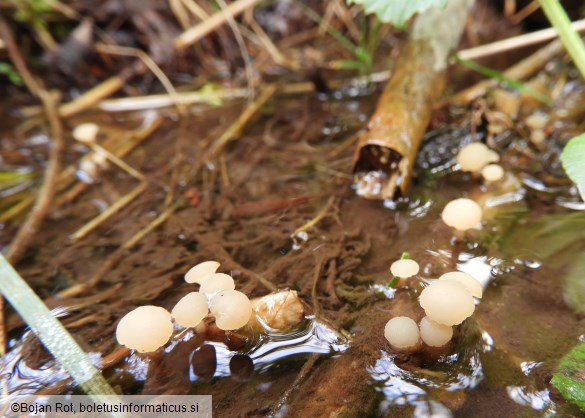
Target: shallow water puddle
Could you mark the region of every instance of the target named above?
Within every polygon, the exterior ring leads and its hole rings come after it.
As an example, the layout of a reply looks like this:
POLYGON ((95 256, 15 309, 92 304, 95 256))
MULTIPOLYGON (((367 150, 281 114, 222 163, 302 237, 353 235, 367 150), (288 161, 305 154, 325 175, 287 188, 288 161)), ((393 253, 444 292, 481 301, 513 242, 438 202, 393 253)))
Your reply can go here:
MULTIPOLYGON (((270 292, 259 277, 282 289, 296 289, 308 308, 306 326, 286 333, 258 333, 237 348, 185 331, 163 350, 151 355, 127 354, 104 371, 111 383, 126 393, 212 393, 217 416, 263 416, 287 411, 292 416, 451 416, 541 416, 554 413, 569 416, 576 411, 552 393, 547 381, 559 358, 575 344, 584 330, 582 319, 569 309, 563 299, 564 278, 584 246, 581 219, 567 208, 579 208, 578 200, 566 190, 541 190, 527 177, 498 188, 485 189, 477 181, 453 171, 455 150, 474 139, 464 126, 444 126, 430 133, 417 159, 417 179, 409 198, 377 203, 357 198, 349 183, 355 135, 371 112, 373 99, 351 94, 330 98, 279 101, 217 160, 204 165, 196 172, 202 142, 210 142, 241 109, 236 105, 193 113, 185 136, 171 120, 127 157, 128 163, 144 172, 149 182, 147 190, 97 230, 75 243, 69 236, 136 185, 136 181, 120 171, 106 171, 78 197, 60 208, 38 237, 40 244, 19 269, 43 297, 66 307, 79 306, 62 320, 97 360, 120 349, 113 338, 116 322, 136 305, 155 304, 170 309, 185 293, 196 290, 181 277, 193 265, 204 260, 218 260, 245 293, 254 298, 270 292), (408 355, 392 351, 383 336, 384 323, 393 316, 423 317, 417 299, 424 282, 454 268, 469 273, 481 282, 485 293, 473 317, 457 328, 452 345, 447 351, 408 355), (438 217, 445 203, 463 193, 478 198, 489 196, 490 216, 482 230, 472 231, 464 242, 454 243, 450 231, 438 217), (158 228, 113 261, 97 285, 85 294, 64 301, 53 298, 57 291, 88 280, 131 237, 167 209, 164 201, 170 189, 181 206, 158 228), (422 266, 418 277, 395 289, 388 289, 389 267, 405 250, 422 266), (336 336, 340 329, 352 335, 347 341, 336 336), (556 253, 565 263, 551 262, 556 253)), ((40 352, 39 344, 23 338, 17 321, 11 316, 11 345, 3 369, 13 393, 65 384, 57 390, 75 391, 52 360, 35 361, 30 352, 40 352)))

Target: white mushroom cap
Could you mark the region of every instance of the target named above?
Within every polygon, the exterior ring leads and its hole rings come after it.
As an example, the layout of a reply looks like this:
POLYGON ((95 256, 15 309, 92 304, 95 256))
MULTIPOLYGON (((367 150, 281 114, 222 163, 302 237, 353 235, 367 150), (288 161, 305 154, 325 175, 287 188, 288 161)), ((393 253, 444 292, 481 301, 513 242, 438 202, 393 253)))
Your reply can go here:
POLYGON ((457 156, 457 162, 462 171, 479 172, 485 165, 499 161, 499 155, 494 151, 490 149, 484 144, 479 142, 468 144, 461 148, 457 156))
POLYGON ((419 264, 415 261, 411 259, 401 259, 392 263, 390 270, 393 276, 403 278, 407 278, 418 274, 419 270, 419 264))
POLYGON ((72 130, 72 135, 76 141, 87 143, 91 143, 95 142, 99 129, 98 125, 94 123, 84 123, 79 125, 78 125, 72 130))
POLYGON ((205 294, 209 297, 213 296, 217 293, 226 290, 235 290, 235 283, 233 279, 230 275, 222 273, 216 273, 209 276, 202 281, 200 288, 200 292, 205 294))
POLYGON ((526 126, 532 129, 544 129, 549 121, 549 117, 546 113, 542 112, 536 112, 526 117, 525 122, 526 126))
POLYGON ((441 215, 443 221, 448 225, 460 231, 465 231, 474 227, 481 222, 482 216, 482 209, 475 201, 465 198, 460 198, 450 201, 445 207, 441 215))
POLYGON ((118 342, 130 349, 135 349, 142 353, 155 351, 168 342, 173 332, 173 326, 170 313, 163 308, 149 305, 139 307, 128 313, 121 319, 117 326, 116 333, 116 337, 118 342))
POLYGON ((458 272, 450 272, 446 273, 439 277, 439 280, 450 280, 455 281, 461 284, 470 292, 472 296, 478 298, 482 299, 483 289, 481 283, 470 275, 466 273, 457 271, 458 272))
POLYGON ((196 265, 189 270, 185 275, 185 281, 188 283, 194 283, 201 284, 203 280, 212 275, 216 273, 220 265, 220 263, 216 261, 206 261, 196 265))
POLYGON ((223 330, 233 330, 238 329, 247 324, 252 314, 252 304, 246 295, 236 290, 226 290, 217 294, 211 299, 210 308, 211 313, 215 318, 217 327, 223 330))
POLYGON ((386 323, 384 330, 384 336, 392 346, 398 349, 406 349, 415 346, 419 341, 420 334, 419 329, 415 321, 408 317, 401 316, 393 318, 386 323))
POLYGON ((459 324, 474 313, 475 306, 473 296, 463 285, 458 282, 451 280, 437 280, 425 288, 421 293, 419 299, 420 304, 429 318, 434 321, 441 324, 450 326, 459 324))
POLYGON ((504 176, 504 169, 500 165, 496 164, 490 164, 486 166, 481 170, 482 177, 489 182, 493 182, 501 180, 504 176))
POLYGON ((441 347, 448 343, 452 339, 453 333, 453 329, 451 326, 443 325, 431 320, 427 317, 424 317, 420 323, 420 335, 423 342, 429 346, 436 347, 441 347))
POLYGON ((190 292, 182 298, 179 301, 171 311, 171 315, 175 321, 175 322, 184 327, 196 327, 209 312, 207 295, 197 292, 190 292))

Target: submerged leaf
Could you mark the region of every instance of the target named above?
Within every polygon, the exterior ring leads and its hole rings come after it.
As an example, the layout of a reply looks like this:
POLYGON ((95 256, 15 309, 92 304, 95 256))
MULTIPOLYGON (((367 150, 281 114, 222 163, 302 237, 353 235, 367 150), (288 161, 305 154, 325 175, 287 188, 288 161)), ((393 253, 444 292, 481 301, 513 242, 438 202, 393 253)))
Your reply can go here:
POLYGON ((561 394, 565 399, 577 405, 583 411, 585 411, 585 343, 581 342, 570 352, 562 358, 556 371, 553 375, 551 383, 561 394))
POLYGON ((577 312, 581 313, 585 313, 585 257, 580 256, 571 267, 571 269, 566 277, 566 282, 563 291, 563 296, 567 305, 577 312))
POLYGON ((585 200, 585 134, 578 135, 580 136, 575 137, 569 141, 563 150, 560 157, 564 170, 572 181, 576 184, 582 199, 585 200))
POLYGON ((585 237, 585 213, 578 212, 567 214, 555 214, 542 216, 537 219, 518 220, 499 240, 499 250, 505 254, 514 255, 526 255, 541 260, 546 260, 555 255, 562 255, 562 251, 575 245, 585 237))
POLYGON ((447 0, 348 0, 349 4, 354 3, 361 4, 366 13, 375 13, 381 22, 390 23, 398 27, 403 27, 408 20, 415 14, 424 11, 433 6, 442 7, 446 6, 447 0))

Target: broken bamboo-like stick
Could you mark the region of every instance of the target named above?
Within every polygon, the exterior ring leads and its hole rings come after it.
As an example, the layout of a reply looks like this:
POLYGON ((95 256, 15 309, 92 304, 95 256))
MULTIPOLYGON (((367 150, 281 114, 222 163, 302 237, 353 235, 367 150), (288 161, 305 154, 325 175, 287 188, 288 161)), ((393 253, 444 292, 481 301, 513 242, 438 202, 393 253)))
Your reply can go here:
POLYGON ((430 120, 433 105, 444 90, 449 53, 457 47, 473 0, 451 0, 444 9, 432 8, 418 17, 415 23, 410 37, 399 58, 392 76, 379 100, 376 110, 368 125, 368 131, 362 135, 358 143, 354 159, 354 182, 358 195, 371 199, 386 199, 405 194, 420 141, 430 120))

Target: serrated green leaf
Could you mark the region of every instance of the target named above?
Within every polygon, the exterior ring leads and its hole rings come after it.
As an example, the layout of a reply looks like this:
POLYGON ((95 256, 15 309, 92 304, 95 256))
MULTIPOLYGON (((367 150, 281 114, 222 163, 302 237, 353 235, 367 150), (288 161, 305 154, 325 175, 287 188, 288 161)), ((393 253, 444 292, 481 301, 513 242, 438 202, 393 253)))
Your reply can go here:
POLYGON ((577 405, 583 411, 585 411, 585 343, 581 342, 569 353, 562 359, 551 381, 552 385, 558 390, 565 399, 577 405))
POLYGON ((568 176, 576 185, 583 200, 585 200, 585 134, 582 134, 570 140, 565 147, 560 157, 563 167, 568 176))
POLYGON ((403 27, 405 24, 414 14, 422 12, 433 6, 442 7, 446 6, 447 0, 348 0, 348 4, 355 3, 362 5, 366 13, 375 13, 380 21, 393 24, 394 26, 403 27))

